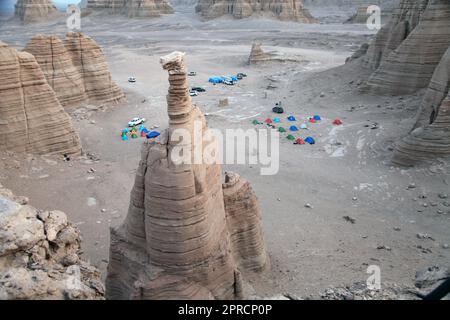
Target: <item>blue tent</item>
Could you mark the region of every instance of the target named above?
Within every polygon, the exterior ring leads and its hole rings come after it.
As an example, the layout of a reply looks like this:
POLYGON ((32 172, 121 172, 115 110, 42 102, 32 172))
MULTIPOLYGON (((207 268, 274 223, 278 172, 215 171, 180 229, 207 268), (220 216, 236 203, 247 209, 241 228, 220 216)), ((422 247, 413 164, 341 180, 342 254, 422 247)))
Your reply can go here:
POLYGON ((149 139, 155 138, 161 135, 160 134, 160 133, 156 131, 153 131, 149 133, 145 136, 149 139))
POLYGON ((297 127, 295 126, 291 126, 290 129, 292 131, 299 131, 297 127))
POLYGON ((209 82, 212 83, 216 83, 214 84, 221 83, 223 82, 223 78, 221 77, 211 77, 210 79, 209 77, 209 82))
POLYGON ((319 115, 315 115, 313 118, 315 119, 313 120, 320 121, 321 121, 321 117, 319 115))
POLYGON ((307 137, 305 140, 305 142, 311 145, 315 144, 315 142, 314 138, 310 137, 307 137))
POLYGON ((287 119, 292 122, 297 120, 296 119, 294 116, 293 116, 289 116, 287 119))

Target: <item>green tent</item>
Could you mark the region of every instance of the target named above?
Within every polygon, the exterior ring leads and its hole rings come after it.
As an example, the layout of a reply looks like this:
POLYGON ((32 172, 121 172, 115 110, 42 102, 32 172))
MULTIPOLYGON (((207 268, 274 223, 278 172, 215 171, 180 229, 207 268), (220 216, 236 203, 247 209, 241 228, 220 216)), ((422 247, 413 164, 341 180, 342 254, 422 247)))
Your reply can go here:
POLYGON ((286 131, 287 130, 282 127, 279 127, 278 131, 281 133, 285 133, 286 131))
POLYGON ((297 139, 292 135, 288 135, 287 138, 288 140, 293 141, 297 139))

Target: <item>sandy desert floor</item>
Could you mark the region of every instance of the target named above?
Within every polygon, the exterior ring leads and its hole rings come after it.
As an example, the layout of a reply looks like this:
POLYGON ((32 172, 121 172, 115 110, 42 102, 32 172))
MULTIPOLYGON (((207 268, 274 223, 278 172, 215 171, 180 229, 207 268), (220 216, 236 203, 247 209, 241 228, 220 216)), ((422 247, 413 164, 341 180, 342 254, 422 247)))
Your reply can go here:
MULTIPOLYGON (((86 156, 67 162, 55 157, 21 156, 10 153, 0 153, 0 182, 17 194, 29 197, 31 204, 39 208, 64 210, 83 233, 84 256, 105 272, 108 260, 109 227, 118 225, 126 215, 142 140, 121 141, 119 134, 131 117, 140 116, 148 119, 148 125, 167 126, 166 102, 167 74, 160 66, 159 57, 175 50, 186 51, 189 69, 199 74, 191 79, 191 85, 204 86, 207 91, 192 99, 205 111, 210 127, 224 130, 228 128, 253 128, 251 121, 273 117, 271 110, 275 102, 282 101, 287 114, 302 118, 318 114, 324 119, 319 124, 311 124, 308 134, 318 139, 315 146, 295 146, 282 135, 280 146, 280 172, 274 176, 261 176, 259 166, 224 166, 224 170, 237 171, 252 183, 262 206, 265 235, 272 266, 271 270, 258 279, 249 278, 258 296, 272 296, 279 293, 289 293, 301 296, 315 296, 328 287, 365 281, 369 264, 381 266, 382 283, 412 284, 416 270, 423 267, 448 263, 450 256, 450 199, 445 198, 450 192, 450 161, 441 159, 417 168, 399 168, 389 163, 394 140, 408 131, 420 101, 421 91, 414 96, 388 97, 361 95, 357 87, 364 75, 344 63, 347 57, 375 34, 364 26, 335 23, 305 25, 267 20, 247 19, 236 21, 225 18, 207 22, 202 21, 190 10, 184 9, 174 15, 148 20, 130 20, 118 17, 90 15, 82 19, 82 31, 96 40, 104 49, 113 77, 126 93, 128 102, 115 106, 86 105, 69 111, 80 134, 86 156), (264 49, 291 61, 277 61, 250 67, 246 63, 253 40, 262 41, 264 49), (231 74, 244 71, 249 76, 232 87, 208 85, 207 80, 212 75, 231 74), (218 108, 218 100, 228 97, 230 106, 218 108), (339 117, 345 122, 343 126, 332 126, 332 120, 339 117), (138 79, 134 85, 126 81, 131 75, 138 79), (417 234, 430 235, 422 240, 417 234), (344 217, 354 218, 354 224, 348 221, 344 217)), ((21 50, 30 37, 37 33, 64 35, 66 31, 65 20, 28 26, 3 21, 0 27, 0 39, 21 50)))

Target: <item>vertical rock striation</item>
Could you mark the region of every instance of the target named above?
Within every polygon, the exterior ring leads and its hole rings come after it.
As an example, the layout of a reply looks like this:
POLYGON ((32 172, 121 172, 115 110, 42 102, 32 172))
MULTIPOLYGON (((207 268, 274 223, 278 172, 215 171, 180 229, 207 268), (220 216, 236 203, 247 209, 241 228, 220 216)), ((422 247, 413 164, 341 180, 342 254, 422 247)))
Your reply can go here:
POLYGON ((118 102, 124 99, 124 94, 112 79, 106 60, 101 48, 94 40, 81 33, 69 32, 63 42, 55 36, 38 35, 32 38, 28 43, 24 50, 34 55, 37 61, 41 67, 48 82, 54 90, 61 104, 65 107, 80 104, 89 100, 100 103, 118 102))
MULTIPOLYGON (((111 230, 110 262, 106 284, 108 299, 232 299, 242 297, 242 283, 240 270, 262 270, 267 263, 264 244, 258 232, 250 229, 259 230, 258 211, 254 198, 249 198, 248 207, 241 218, 249 224, 241 230, 233 229, 234 240, 230 240, 228 223, 235 224, 238 218, 227 218, 221 180, 221 166, 213 159, 218 153, 215 137, 201 143, 194 133, 200 129, 206 133, 207 127, 203 114, 197 106, 193 105, 189 93, 183 53, 175 52, 160 59, 164 69, 168 70, 170 87, 167 98, 169 121, 169 127, 157 142, 145 142, 142 151, 142 157, 137 173, 126 220, 119 228, 111 230), (242 250, 244 243, 252 245, 248 250, 251 254, 248 258, 236 260, 240 255, 233 250, 242 250), (181 147, 186 161, 178 162, 181 147), (215 155, 208 160, 206 154, 215 155)), ((243 205, 250 192, 245 187, 236 189, 240 194, 235 196, 243 205)), ((232 198, 233 190, 227 190, 227 197, 232 198)), ((237 207, 230 206, 230 217, 237 207)))
POLYGON ((112 14, 121 14, 131 18, 134 17, 156 17, 162 14, 171 14, 174 12, 172 7, 167 0, 88 0, 87 7, 90 9, 103 11, 112 14))
POLYGON ((393 162, 405 166, 412 166, 422 161, 432 159, 437 157, 450 155, 450 93, 449 89, 450 85, 450 46, 436 69, 427 91, 424 97, 420 110, 418 114, 417 121, 411 133, 396 143, 393 162))
POLYGON ((267 267, 268 261, 264 244, 264 239, 261 227, 261 214, 259 204, 256 196, 248 181, 241 178, 238 174, 230 173, 226 173, 223 185, 223 190, 227 223, 227 227, 229 231, 231 240, 232 250, 236 262, 245 269, 255 271, 262 271, 267 267))
POLYGON ((58 101, 54 92, 47 82, 41 69, 33 56, 25 52, 18 52, 0 41, 0 149, 37 154, 77 154, 81 152, 80 140, 72 125, 70 118, 58 101))
POLYGON ((295 21, 305 23, 313 23, 317 21, 303 5, 302 1, 298 0, 263 0, 259 1, 249 0, 199 0, 199 1, 196 7, 196 12, 208 19, 216 18, 225 15, 230 15, 236 18, 243 18, 255 15, 264 15, 287 21, 295 21))
POLYGON ((450 2, 445 0, 424 0, 418 1, 402 0, 400 6, 395 12, 391 22, 379 32, 374 41, 369 48, 364 61, 367 67, 375 70, 368 80, 364 90, 377 94, 388 94, 393 95, 410 94, 427 87, 436 67, 450 44, 450 2))
POLYGON ((85 91, 89 99, 104 103, 121 101, 125 97, 122 91, 112 79, 104 54, 100 46, 91 38, 79 32, 69 32, 63 41, 75 67, 81 75, 84 83, 85 91))
POLYGON ((58 37, 54 36, 36 35, 26 45, 24 51, 31 53, 36 59, 42 70, 49 84, 55 92, 60 103, 65 107, 78 104, 86 101, 88 97, 85 91, 83 77, 74 65, 72 59, 63 43, 58 37))

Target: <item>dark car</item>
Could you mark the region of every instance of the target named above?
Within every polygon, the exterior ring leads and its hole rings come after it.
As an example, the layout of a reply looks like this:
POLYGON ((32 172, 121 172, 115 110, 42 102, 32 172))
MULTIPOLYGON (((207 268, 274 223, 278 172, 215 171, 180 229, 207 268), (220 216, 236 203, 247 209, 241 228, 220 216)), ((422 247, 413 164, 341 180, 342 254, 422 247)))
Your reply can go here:
POLYGON ((192 87, 191 90, 193 91, 202 92, 206 92, 206 89, 205 89, 201 87, 192 87))

